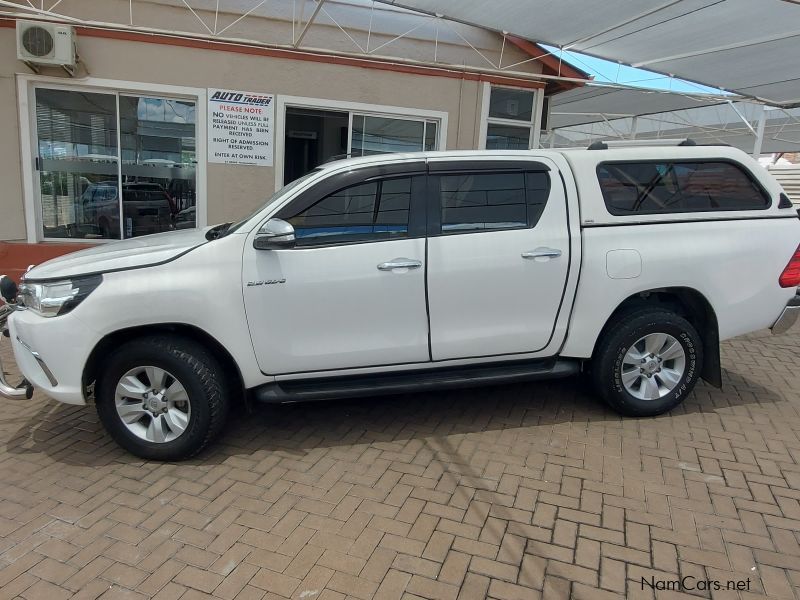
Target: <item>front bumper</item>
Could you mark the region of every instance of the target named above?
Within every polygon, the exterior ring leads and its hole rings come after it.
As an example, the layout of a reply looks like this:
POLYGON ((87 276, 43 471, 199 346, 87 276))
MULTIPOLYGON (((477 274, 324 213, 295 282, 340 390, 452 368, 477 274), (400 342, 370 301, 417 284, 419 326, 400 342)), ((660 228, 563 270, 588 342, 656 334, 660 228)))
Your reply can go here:
POLYGON ((97 340, 97 334, 76 316, 74 311, 57 317, 45 318, 28 309, 13 311, 8 320, 8 327, 17 366, 28 382, 49 397, 64 403, 82 405, 86 403, 82 381, 84 368, 91 350, 97 340))
MULTIPOLYGON (((0 355, 0 397, 15 399, 24 397, 29 398, 32 396, 32 386, 24 379, 19 385, 15 386, 7 382, 3 368, 2 361, 0 355)), ((14 308, 8 305, 2 305, 0 308, 0 343, 9 336, 7 325, 7 320, 14 308)))
POLYGON ((789 301, 776 322, 772 325, 771 330, 772 333, 778 335, 787 332, 796 322, 800 316, 800 290, 790 301, 789 301))

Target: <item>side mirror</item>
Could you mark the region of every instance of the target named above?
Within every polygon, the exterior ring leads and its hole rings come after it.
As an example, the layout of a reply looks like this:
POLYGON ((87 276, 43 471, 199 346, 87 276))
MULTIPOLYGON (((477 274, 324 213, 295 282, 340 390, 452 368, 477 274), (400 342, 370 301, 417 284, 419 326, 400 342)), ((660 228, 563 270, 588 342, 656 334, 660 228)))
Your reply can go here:
POLYGON ((253 242, 254 248, 260 250, 285 249, 294 247, 296 242, 294 229, 291 224, 281 219, 275 218, 270 219, 259 229, 253 242))

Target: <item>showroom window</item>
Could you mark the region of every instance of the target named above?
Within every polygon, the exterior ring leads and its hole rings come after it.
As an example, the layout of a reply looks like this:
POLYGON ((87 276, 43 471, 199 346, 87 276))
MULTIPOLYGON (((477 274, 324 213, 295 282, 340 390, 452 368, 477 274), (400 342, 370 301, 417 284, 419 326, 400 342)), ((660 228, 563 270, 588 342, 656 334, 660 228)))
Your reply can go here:
POLYGON ((491 150, 527 150, 534 146, 534 125, 537 120, 537 91, 491 86, 488 101, 488 111, 486 119, 486 129, 485 148, 491 150))
POLYGON ((41 217, 40 236, 45 239, 78 239, 89 240, 120 239, 196 226, 196 101, 165 98, 143 94, 55 89, 36 87, 35 92, 36 168, 38 172, 38 205, 41 217))

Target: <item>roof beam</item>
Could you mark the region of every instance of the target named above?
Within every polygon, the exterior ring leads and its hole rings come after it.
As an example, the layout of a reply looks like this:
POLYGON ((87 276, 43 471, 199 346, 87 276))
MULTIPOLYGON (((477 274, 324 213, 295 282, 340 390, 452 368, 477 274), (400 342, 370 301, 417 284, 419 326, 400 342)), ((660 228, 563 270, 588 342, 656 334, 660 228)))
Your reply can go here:
POLYGON ((563 50, 569 50, 577 45, 584 43, 605 34, 635 22, 641 19, 666 9, 682 2, 684 0, 671 0, 671 1, 626 19, 621 22, 611 26, 607 27, 599 32, 581 38, 563 46, 563 50))
POLYGON ((298 37, 293 42, 292 46, 295 48, 299 47, 308 31, 308 30, 315 20, 323 5, 326 0, 316 0, 316 5, 312 14, 308 20, 305 24, 298 37))
POLYGON ((783 34, 750 40, 696 51, 678 54, 670 56, 633 63, 631 66, 638 68, 644 67, 651 64, 700 56, 742 48, 745 48, 761 44, 788 39, 800 36, 800 31, 795 31, 787 34, 783 34))
POLYGON ((37 8, 33 5, 27 6, 15 2, 11 2, 7 0, 0 0, 0 7, 7 7, 30 12, 34 14, 52 18, 56 18, 60 20, 64 20, 77 23, 81 23, 82 19, 77 18, 52 12, 48 10, 37 8))

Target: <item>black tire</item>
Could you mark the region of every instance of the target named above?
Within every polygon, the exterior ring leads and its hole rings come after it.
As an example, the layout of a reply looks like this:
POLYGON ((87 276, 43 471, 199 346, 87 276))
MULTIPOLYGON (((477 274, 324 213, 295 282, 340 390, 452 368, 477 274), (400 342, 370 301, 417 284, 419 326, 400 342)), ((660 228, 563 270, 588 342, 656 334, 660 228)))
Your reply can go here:
POLYGON ((229 409, 230 395, 220 363, 205 348, 192 340, 176 336, 156 335, 136 339, 126 343, 114 351, 100 368, 95 388, 96 408, 101 421, 113 439, 122 447, 137 456, 146 459, 173 461, 184 460, 198 453, 222 431, 229 409), (190 402, 191 410, 185 430, 173 440, 162 442, 152 442, 136 436, 123 422, 117 411, 115 403, 115 391, 121 378, 131 370, 144 365, 157 367, 169 372, 183 385, 190 402))
POLYGON ((592 377, 595 389, 610 407, 623 415, 640 417, 657 415, 667 412, 682 402, 695 386, 702 370, 703 358, 702 341, 695 328, 683 317, 667 309, 653 308, 641 308, 622 315, 609 324, 598 343, 592 363, 592 377), (651 400, 638 398, 628 391, 622 381, 622 366, 626 353, 638 340, 651 333, 663 333, 674 337, 682 346, 685 356, 685 366, 682 377, 671 391, 660 398, 651 400))

